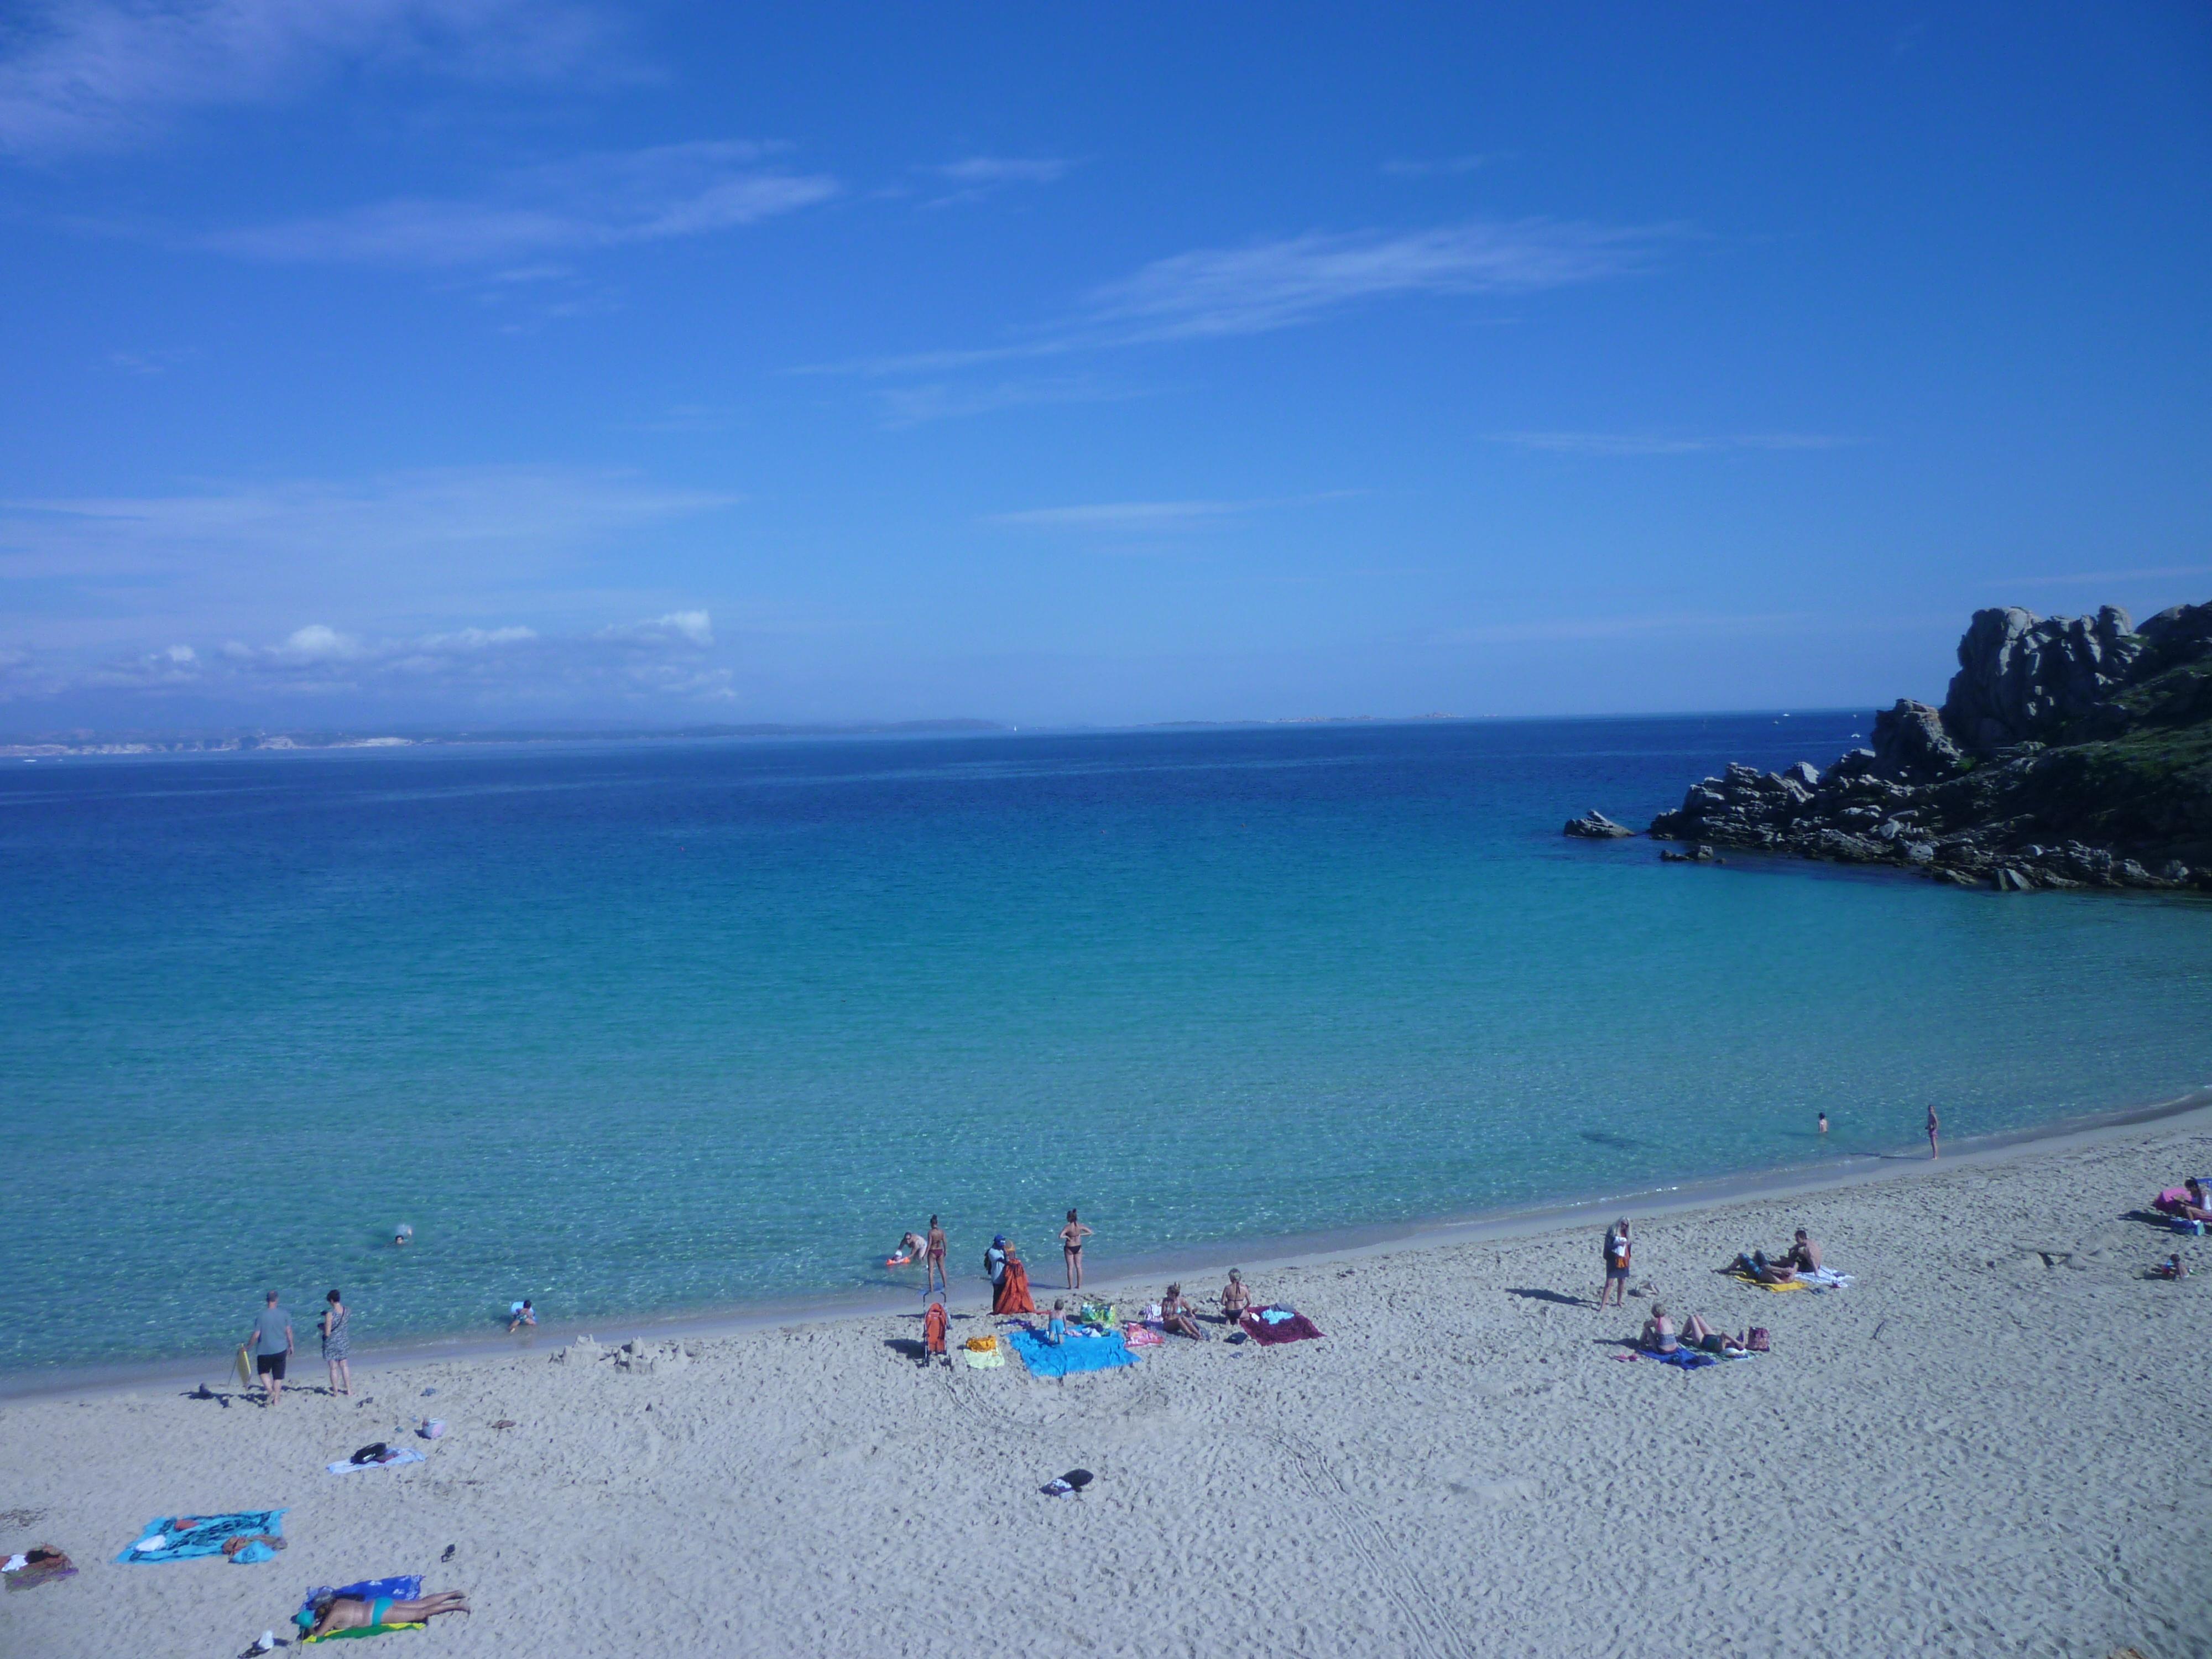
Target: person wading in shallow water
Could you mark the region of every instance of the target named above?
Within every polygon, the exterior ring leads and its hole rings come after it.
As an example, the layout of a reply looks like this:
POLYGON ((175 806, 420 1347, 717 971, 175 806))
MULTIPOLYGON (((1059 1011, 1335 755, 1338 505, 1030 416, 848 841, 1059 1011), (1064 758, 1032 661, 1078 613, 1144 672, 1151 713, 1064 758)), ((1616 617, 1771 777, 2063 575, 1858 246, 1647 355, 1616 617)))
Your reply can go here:
POLYGON ((1060 1231, 1067 1285, 1069 1291, 1079 1290, 1082 1286, 1081 1255, 1084 1239, 1092 1234, 1093 1230, 1080 1223, 1075 1207, 1066 1212, 1066 1223, 1060 1231))

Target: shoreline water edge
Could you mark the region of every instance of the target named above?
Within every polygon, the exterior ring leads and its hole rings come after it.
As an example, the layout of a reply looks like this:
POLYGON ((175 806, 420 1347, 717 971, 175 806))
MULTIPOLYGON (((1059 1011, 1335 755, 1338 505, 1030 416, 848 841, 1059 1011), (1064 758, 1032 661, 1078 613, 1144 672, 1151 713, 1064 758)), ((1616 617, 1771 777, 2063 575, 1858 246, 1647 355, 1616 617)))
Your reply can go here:
MULTIPOLYGON (((1209 1243, 1203 1241, 1124 1257, 1085 1280, 1085 1289, 1114 1295, 1138 1285, 1243 1265, 1251 1271, 1273 1271, 1491 1240, 1523 1239, 1599 1221, 1624 1208, 1645 1218, 1818 1194, 2119 1137, 2149 1123, 2212 1128, 2212 1082, 2163 1100, 1948 1143, 1940 1159, 1914 1149, 1843 1154, 1832 1162, 1771 1167, 1634 1189, 1588 1194, 1498 1211, 1209 1243)), ((911 1314, 921 1298, 917 1290, 868 1291, 544 1322, 511 1335, 466 1331, 355 1349, 350 1363, 357 1372, 431 1363, 495 1359, 553 1349, 584 1334, 648 1340, 725 1338, 769 1329, 911 1314)), ((111 1394, 168 1383, 219 1382, 229 1375, 231 1356, 226 1352, 204 1357, 0 1372, 0 1404, 111 1394)), ((950 1302, 956 1313, 989 1306, 988 1284, 978 1274, 963 1273, 950 1302)), ((300 1364, 311 1364, 312 1332, 301 1332, 300 1364)), ((1048 1288, 1055 1270, 1040 1258, 1040 1289, 1048 1288)))

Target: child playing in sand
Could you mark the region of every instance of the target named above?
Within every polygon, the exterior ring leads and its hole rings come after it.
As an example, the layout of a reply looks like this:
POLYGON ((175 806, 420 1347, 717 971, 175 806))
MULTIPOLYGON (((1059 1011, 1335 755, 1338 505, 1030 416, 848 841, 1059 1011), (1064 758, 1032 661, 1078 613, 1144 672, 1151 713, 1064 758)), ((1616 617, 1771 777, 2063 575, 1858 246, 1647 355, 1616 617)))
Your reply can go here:
POLYGON ((2178 1253, 2169 1256, 2166 1261, 2154 1267, 2150 1271, 2154 1276, 2177 1280, 2188 1275, 2188 1269, 2178 1253))

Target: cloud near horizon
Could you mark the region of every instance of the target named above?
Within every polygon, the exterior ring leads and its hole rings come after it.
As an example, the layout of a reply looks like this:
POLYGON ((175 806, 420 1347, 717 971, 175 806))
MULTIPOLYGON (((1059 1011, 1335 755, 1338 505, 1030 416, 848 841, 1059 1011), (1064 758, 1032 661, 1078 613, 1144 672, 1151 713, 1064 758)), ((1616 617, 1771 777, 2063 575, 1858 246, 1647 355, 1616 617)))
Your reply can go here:
POLYGON ((278 480, 152 496, 29 499, 0 501, 0 613, 29 614, 14 596, 36 594, 44 645, 95 647, 156 636, 229 635, 269 629, 282 618, 340 611, 400 631, 494 610, 514 611, 523 593, 532 617, 603 614, 614 604, 665 606, 677 594, 607 586, 594 568, 607 550, 735 504, 734 493, 658 484, 621 469, 512 465, 413 470, 352 481, 278 480))
POLYGON ((692 609, 580 634, 547 635, 526 626, 471 627, 410 637, 366 638, 318 623, 300 627, 276 644, 255 647, 231 639, 210 648, 180 643, 116 657, 17 651, 0 653, 0 703, 30 703, 86 694, 119 695, 152 712, 187 698, 197 707, 264 710, 274 701, 292 706, 337 698, 354 698, 372 707, 504 712, 556 709, 584 703, 721 703, 732 699, 732 672, 711 657, 715 641, 708 612, 692 609))
POLYGON ((610 24, 595 9, 562 0, 36 0, 21 10, 0 67, 0 151, 27 159, 129 149, 149 143, 191 111, 297 101, 348 64, 477 81, 546 79, 586 72, 604 76, 615 63, 610 24))

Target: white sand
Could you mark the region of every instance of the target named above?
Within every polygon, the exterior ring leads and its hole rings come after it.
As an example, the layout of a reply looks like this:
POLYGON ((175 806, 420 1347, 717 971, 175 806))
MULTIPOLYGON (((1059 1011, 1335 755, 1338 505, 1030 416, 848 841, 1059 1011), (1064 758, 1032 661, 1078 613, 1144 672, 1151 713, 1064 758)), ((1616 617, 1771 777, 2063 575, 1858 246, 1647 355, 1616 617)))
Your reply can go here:
POLYGON ((2077 1144, 2051 1144, 1851 1188, 1666 1217, 1640 1229, 1636 1268, 1676 1310, 1773 1331, 1771 1355, 1692 1373, 1612 1357, 1644 1317, 1553 1300, 1594 1294, 1597 1228, 1249 1271, 1256 1291, 1310 1312, 1329 1339, 1275 1349, 1176 1342, 1133 1370, 1048 1382, 1021 1372, 921 1371, 886 1343, 919 1334, 912 1318, 861 1317, 705 1342, 698 1361, 644 1376, 531 1356, 356 1370, 369 1407, 298 1392, 274 1413, 184 1399, 173 1389, 19 1402, 0 1410, 0 1510, 45 1512, 0 1524, 0 1547, 58 1543, 85 1568, 76 1579, 0 1598, 0 1652, 9 1659, 232 1655, 286 1617, 307 1584, 410 1571, 472 1593, 475 1615, 386 1639, 393 1654, 1131 1655, 2064 1654, 2212 1655, 2212 1389, 2204 1367, 2212 1247, 2121 1218, 2163 1183, 2212 1166, 2212 1121, 2202 1113, 2077 1144), (272 1565, 113 1564, 148 1518, 179 1511, 283 1505, 291 1547, 272 1565), (1740 1244, 1778 1243, 1804 1224, 1859 1283, 1843 1293, 1771 1295, 1712 1273, 1740 1244), (427 1411, 453 1425, 422 1466, 330 1478, 322 1464, 427 1411), (1098 1477, 1080 1500, 1039 1496, 1043 1480, 1079 1465, 1098 1477), (2139 1275, 2177 1247, 2203 1275, 2174 1285, 2139 1275))

